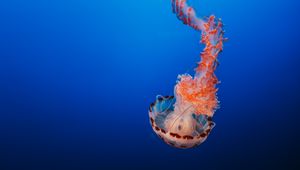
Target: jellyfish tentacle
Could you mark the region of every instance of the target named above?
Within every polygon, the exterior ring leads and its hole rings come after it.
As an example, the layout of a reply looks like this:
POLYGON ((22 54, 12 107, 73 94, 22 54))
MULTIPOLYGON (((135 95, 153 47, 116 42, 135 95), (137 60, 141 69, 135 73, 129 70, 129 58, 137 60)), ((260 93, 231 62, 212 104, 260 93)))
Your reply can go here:
POLYGON ((195 76, 191 77, 187 75, 180 75, 178 83, 176 85, 175 92, 176 96, 180 96, 181 99, 185 101, 193 104, 196 109, 196 114, 206 114, 212 116, 214 112, 218 106, 218 101, 216 96, 217 88, 215 87, 219 82, 214 72, 217 67, 217 57, 219 53, 223 50, 223 41, 225 40, 223 37, 224 32, 223 29, 223 25, 221 20, 216 20, 214 14, 207 18, 202 19, 197 17, 194 8, 189 6, 186 0, 174 0, 173 7, 177 10, 174 10, 179 20, 180 20, 185 24, 189 26, 198 31, 201 31, 201 43, 205 45, 203 52, 201 52, 200 56, 201 60, 200 61, 195 69, 195 76))

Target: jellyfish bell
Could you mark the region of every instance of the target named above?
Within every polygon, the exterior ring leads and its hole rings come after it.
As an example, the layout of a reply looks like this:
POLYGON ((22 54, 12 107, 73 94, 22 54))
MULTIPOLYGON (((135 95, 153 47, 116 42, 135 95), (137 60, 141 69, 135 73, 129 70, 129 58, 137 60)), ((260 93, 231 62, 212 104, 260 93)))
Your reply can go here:
POLYGON ((149 112, 150 122, 155 133, 166 143, 174 147, 179 148, 190 148, 195 147, 199 145, 206 140, 207 137, 215 125, 211 117, 204 114, 197 114, 194 112, 195 110, 191 104, 180 101, 180 97, 168 96, 157 96, 155 102, 150 105, 149 112))

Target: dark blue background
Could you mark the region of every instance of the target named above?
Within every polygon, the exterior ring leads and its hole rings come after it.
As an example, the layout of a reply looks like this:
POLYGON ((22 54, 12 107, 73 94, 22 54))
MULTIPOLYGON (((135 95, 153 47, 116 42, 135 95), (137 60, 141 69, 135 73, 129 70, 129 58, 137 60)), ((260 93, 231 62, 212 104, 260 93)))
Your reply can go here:
POLYGON ((299 63, 300 43, 300 2, 296 0, 190 0, 201 16, 214 14, 225 22, 226 36, 231 40, 225 44, 224 51, 219 58, 221 63, 216 73, 221 81, 218 94, 221 106, 213 118, 217 125, 205 143, 196 149, 184 150, 172 148, 163 143, 153 132, 149 123, 147 109, 157 94, 167 95, 172 94, 177 75, 192 70, 203 47, 198 44, 200 34, 178 21, 172 12, 170 0, 143 0, 137 1, 105 0, 68 0, 1 0, 0 8, 0 169, 89 169, 114 168, 191 169, 295 169, 299 168, 299 145, 300 91, 299 87, 300 69, 299 63))

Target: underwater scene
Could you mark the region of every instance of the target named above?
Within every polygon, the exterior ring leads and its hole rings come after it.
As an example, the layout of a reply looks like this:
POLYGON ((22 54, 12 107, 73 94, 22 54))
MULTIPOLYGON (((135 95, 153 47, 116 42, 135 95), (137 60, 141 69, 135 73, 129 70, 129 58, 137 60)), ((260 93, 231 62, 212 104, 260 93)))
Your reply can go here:
POLYGON ((223 169, 238 170, 245 169, 300 169, 300 128, 299 124, 300 114, 299 108, 300 94, 300 42, 300 2, 296 0, 146 0, 139 1, 100 0, 11 0, 0 1, 0 170, 61 170, 72 169, 92 170, 101 169, 202 169, 216 170, 223 169))

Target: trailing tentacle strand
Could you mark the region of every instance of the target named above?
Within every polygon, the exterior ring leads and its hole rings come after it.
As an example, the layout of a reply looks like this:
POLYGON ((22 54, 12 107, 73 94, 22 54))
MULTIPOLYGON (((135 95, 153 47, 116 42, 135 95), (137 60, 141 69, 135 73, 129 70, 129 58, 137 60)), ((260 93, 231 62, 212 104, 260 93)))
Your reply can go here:
POLYGON ((223 49, 223 42, 225 39, 222 34, 224 34, 222 21, 219 18, 218 20, 212 15, 208 18, 201 19, 197 17, 194 8, 189 6, 185 0, 172 0, 172 5, 173 11, 182 22, 196 30, 201 31, 201 43, 205 45, 205 47, 203 51, 200 55, 201 60, 200 61, 195 69, 195 74, 193 77, 187 74, 179 75, 179 80, 175 87, 175 94, 178 101, 181 105, 185 103, 189 103, 193 104, 196 114, 205 114, 209 116, 213 116, 215 110, 218 106, 218 102, 216 94, 217 90, 216 85, 218 82, 218 80, 214 73, 217 65, 217 59, 218 55, 223 49))

